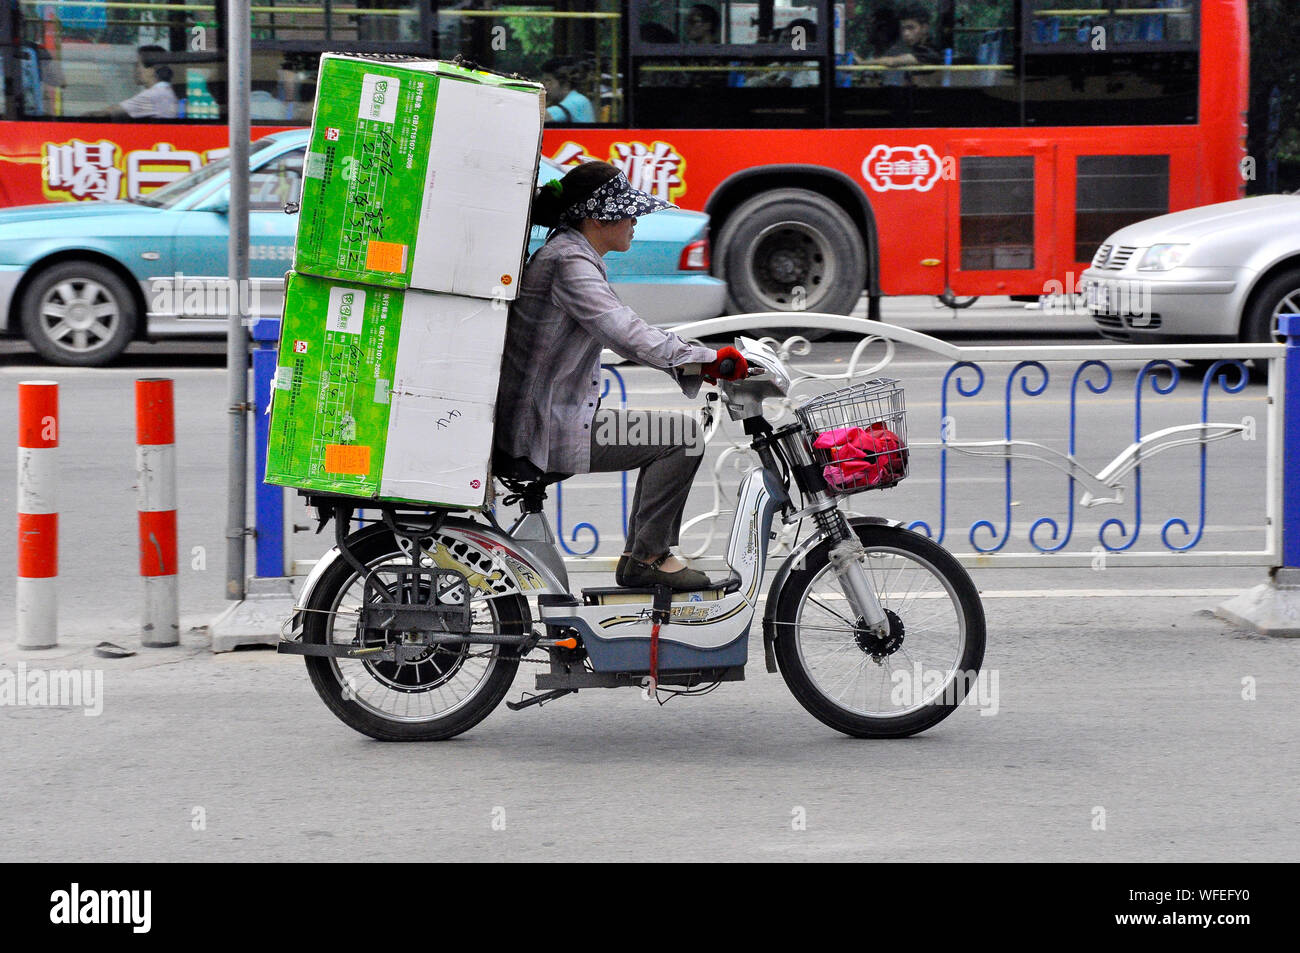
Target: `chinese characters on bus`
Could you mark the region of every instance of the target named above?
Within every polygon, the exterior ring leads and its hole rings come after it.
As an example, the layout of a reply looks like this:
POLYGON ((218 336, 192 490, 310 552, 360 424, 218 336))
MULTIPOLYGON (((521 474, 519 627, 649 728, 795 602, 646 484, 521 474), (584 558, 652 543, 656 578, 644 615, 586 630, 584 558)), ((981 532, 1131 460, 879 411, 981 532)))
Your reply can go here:
POLYGON ((921 145, 914 147, 891 147, 884 145, 876 145, 862 162, 862 174, 875 191, 912 190, 925 192, 931 190, 944 171, 943 163, 930 145, 921 145))
MULTIPOLYGON (((670 143, 658 141, 648 144, 637 141, 627 142, 615 142, 610 145, 608 161, 626 175, 631 185, 664 201, 675 202, 686 190, 684 175, 686 166, 685 160, 670 143)), ((563 167, 572 167, 584 162, 595 161, 599 157, 588 154, 581 144, 565 141, 551 158, 554 162, 563 167)))
POLYGON ((137 199, 199 168, 204 164, 227 155, 227 148, 208 150, 202 153, 175 149, 170 143, 157 143, 150 149, 124 150, 117 143, 102 139, 96 142, 86 142, 75 138, 63 143, 44 143, 42 153, 43 192, 48 199, 60 200, 137 199))

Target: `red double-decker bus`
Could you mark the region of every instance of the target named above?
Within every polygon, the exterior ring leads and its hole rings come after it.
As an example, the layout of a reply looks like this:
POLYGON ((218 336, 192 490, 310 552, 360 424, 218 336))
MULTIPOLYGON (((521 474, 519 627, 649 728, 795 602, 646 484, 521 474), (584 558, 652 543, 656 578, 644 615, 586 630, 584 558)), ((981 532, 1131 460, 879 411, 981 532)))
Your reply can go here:
MULTIPOLYGON (((424 0, 346 0, 341 4, 253 0, 253 116, 262 131, 309 123, 317 55, 324 50, 382 51, 448 57, 459 53, 486 67, 544 79, 551 100, 543 151, 562 165, 600 158, 622 167, 637 186, 713 216, 713 264, 739 309, 853 311, 865 289, 872 295, 1039 295, 1081 272, 1104 237, 1127 222, 1241 196, 1248 84, 1248 26, 1245 0, 620 0, 424 0)), ((6 95, 0 129, 0 204, 137 197, 222 153, 225 145, 225 3, 184 0, 0 0, 6 95), (139 113, 161 83, 171 86, 177 118, 139 113)))

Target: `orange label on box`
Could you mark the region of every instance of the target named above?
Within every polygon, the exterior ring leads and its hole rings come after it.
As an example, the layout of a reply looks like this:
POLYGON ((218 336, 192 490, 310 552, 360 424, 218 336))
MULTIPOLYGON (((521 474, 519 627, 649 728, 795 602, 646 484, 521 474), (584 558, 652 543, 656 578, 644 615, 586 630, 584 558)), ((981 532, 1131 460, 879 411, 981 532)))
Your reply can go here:
POLYGON ((370 447, 366 445, 327 445, 325 449, 325 460, 324 467, 326 472, 351 475, 367 475, 370 470, 370 447))
POLYGON ((367 243, 366 266, 367 270, 401 274, 405 274, 407 259, 407 244, 372 240, 367 243))

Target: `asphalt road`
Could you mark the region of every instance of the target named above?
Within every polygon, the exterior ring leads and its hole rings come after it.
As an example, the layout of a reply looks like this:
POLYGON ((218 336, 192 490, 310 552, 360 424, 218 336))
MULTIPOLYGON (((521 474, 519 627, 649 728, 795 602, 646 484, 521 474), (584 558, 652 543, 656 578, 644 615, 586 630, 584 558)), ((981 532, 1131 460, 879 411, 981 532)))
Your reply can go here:
MULTIPOLYGON (((804 713, 752 643, 748 680, 660 708, 634 692, 588 691, 524 713, 500 709, 467 735, 446 744, 376 744, 338 723, 314 695, 300 660, 255 650, 212 656, 203 627, 223 608, 225 384, 220 345, 161 345, 108 370, 42 368, 18 349, 0 355, 0 387, 37 377, 61 381, 61 647, 44 653, 16 650, 11 615, 0 616, 0 671, 88 668, 103 673, 102 715, 86 718, 79 709, 0 706, 0 753, 12 780, 0 788, 0 860, 546 859, 1143 860, 1294 860, 1300 852, 1300 829, 1291 810, 1296 782, 1300 641, 1261 638, 1211 616, 1214 605, 1264 579, 1261 568, 1085 568, 973 569, 990 620, 986 671, 997 676, 996 711, 968 706, 922 736, 899 742, 860 742, 841 737, 804 713), (176 378, 183 645, 114 661, 95 658, 89 648, 104 638, 138 650, 132 379, 165 373, 176 378)), ((946 503, 949 547, 968 552, 970 525, 983 518, 1002 528, 1011 511, 1011 548, 1024 549, 1029 524, 1047 515, 1066 525, 1066 478, 1037 464, 1018 465, 1009 502, 1000 461, 953 461, 946 503)), ((1240 394, 1215 396, 1216 418, 1260 420, 1259 440, 1210 447, 1205 545, 1230 550, 1263 546, 1264 394, 1256 383, 1240 394)), ((892 319, 964 343, 1086 343, 1092 339, 1085 320, 979 307, 958 317, 911 301, 892 319)), ((1144 466, 1145 508, 1139 548, 1160 549, 1159 527, 1174 516, 1198 525, 1198 452, 1180 449, 1144 466)), ((1134 368, 1120 364, 1108 393, 1087 396, 1077 435, 1081 457, 1098 469, 1132 439, 1134 368)), ((899 489, 855 498, 874 513, 938 524, 938 454, 921 451, 899 489)), ((892 372, 907 384, 913 435, 937 427, 944 362, 902 348, 892 372)), ((1056 375, 1043 397, 1015 399, 1014 433, 1064 448, 1069 418, 1067 382, 1056 375)), ((1002 436, 1004 369, 956 417, 960 435, 1002 436)), ((619 488, 611 482, 566 495, 565 526, 584 519, 607 527, 617 520, 619 488)), ((1143 429, 1197 419, 1200 388, 1148 399, 1143 429)), ((633 405, 688 407, 656 372, 626 371, 633 405)), ((1134 518, 1132 500, 1121 506, 1075 511, 1073 551, 1091 553, 1103 518, 1134 518)), ((818 342, 808 360, 827 374, 844 365, 851 343, 818 342)), ((12 605, 13 549, 0 547, 0 605, 12 605)), ((320 555, 325 540, 300 533, 293 546, 300 560, 320 555)), ((12 508, 15 473, 0 465, 0 502, 12 508)), ((708 506, 709 488, 699 480, 688 514, 708 506)), ((0 442, 13 446, 15 422, 0 417, 0 442)), ((522 670, 511 696, 532 686, 522 670)))

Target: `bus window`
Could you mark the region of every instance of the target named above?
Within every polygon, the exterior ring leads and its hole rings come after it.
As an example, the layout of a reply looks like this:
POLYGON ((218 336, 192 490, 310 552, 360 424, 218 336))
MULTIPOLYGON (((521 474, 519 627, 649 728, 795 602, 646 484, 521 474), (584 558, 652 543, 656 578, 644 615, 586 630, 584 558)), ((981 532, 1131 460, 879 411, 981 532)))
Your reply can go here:
POLYGON ((251 57, 250 96, 250 118, 254 123, 277 124, 309 124, 312 120, 319 63, 319 52, 294 52, 260 49, 254 49, 251 57))
POLYGON ((301 0, 256 0, 251 11, 251 24, 254 41, 261 44, 328 44, 330 48, 343 49, 350 44, 367 44, 384 43, 425 45, 421 34, 422 5, 418 0, 358 0, 354 3, 328 4, 311 4, 301 0))
POLYGON ((1035 0, 1024 4, 1025 67, 1024 106, 1026 125, 1149 125, 1195 123, 1199 80, 1196 0, 1134 0, 1063 5, 1051 0, 1035 0))
POLYGON ((633 42, 636 124, 654 126, 741 128, 805 127, 824 125, 823 73, 825 56, 828 49, 826 5, 818 0, 780 0, 693 2, 686 0, 640 0, 633 5, 636 29, 633 42))
POLYGON ((484 67, 502 72, 516 73, 544 83, 547 88, 548 124, 560 125, 622 122, 624 115, 624 20, 619 0, 541 0, 531 3, 507 3, 487 9, 462 8, 451 0, 435 0, 435 53, 444 59, 459 54, 484 67))
POLYGON ((1020 124, 1016 0, 870 0, 853 6, 846 25, 846 49, 837 52, 832 107, 833 125, 854 127, 921 126, 949 127, 966 125, 977 115, 981 126, 1008 126, 1020 124))
POLYGON ((207 40, 215 47, 217 35, 215 2, 128 0, 86 0, 80 3, 51 3, 38 0, 17 0, 24 42, 24 94, 18 105, 19 116, 49 118, 106 118, 125 121, 178 119, 185 114, 187 62, 222 59, 215 50, 208 54, 201 48, 207 40))
POLYGON ((1004 157, 963 157, 960 162, 961 190, 960 200, 961 266, 962 270, 1029 270, 1034 268, 1034 198, 1035 188, 1034 159, 1027 156, 1004 157))
POLYGON ((1170 211, 1170 155, 1080 155, 1076 159, 1075 263, 1090 262, 1099 247, 1109 235, 1126 226, 1170 211))

